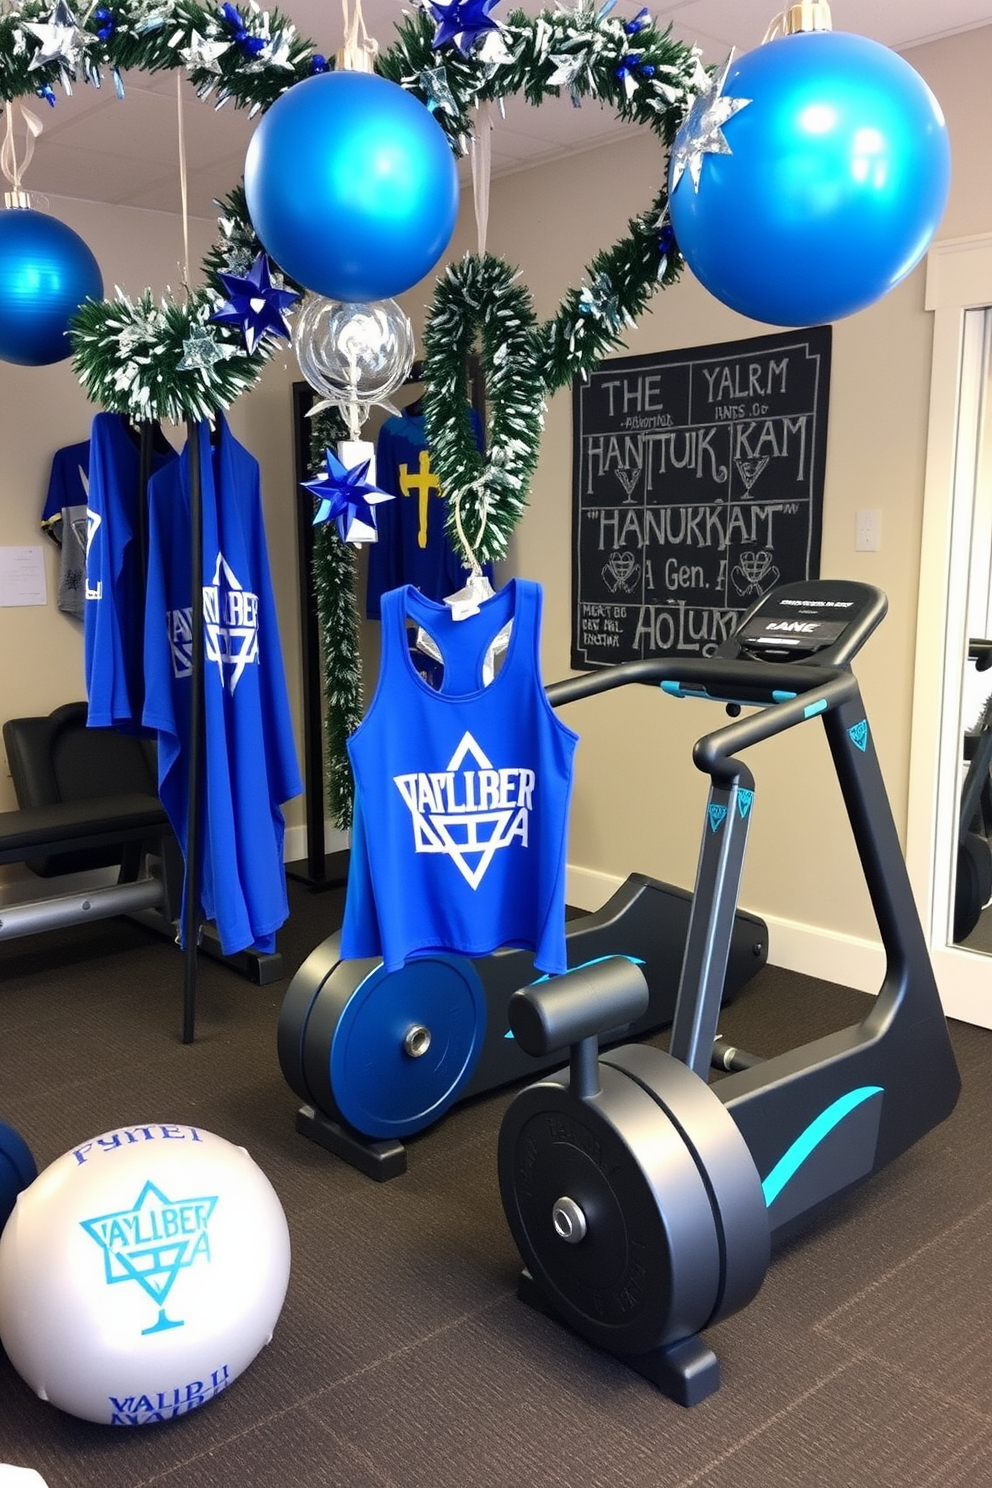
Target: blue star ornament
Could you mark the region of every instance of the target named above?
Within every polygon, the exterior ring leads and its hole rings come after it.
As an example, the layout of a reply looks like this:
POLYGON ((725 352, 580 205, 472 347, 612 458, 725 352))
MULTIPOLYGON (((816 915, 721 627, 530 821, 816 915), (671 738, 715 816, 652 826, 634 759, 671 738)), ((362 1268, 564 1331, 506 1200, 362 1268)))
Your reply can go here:
POLYGON ((698 194, 703 158, 706 153, 733 154, 723 132, 723 126, 738 112, 752 102, 752 99, 724 97, 722 90, 733 60, 732 52, 721 72, 713 78, 710 87, 696 98, 673 143, 671 157, 670 193, 674 192, 685 171, 689 171, 694 189, 698 194))
POLYGON ((370 464, 369 459, 353 467, 346 467, 331 448, 325 447, 326 468, 314 480, 301 483, 319 503, 314 519, 314 525, 335 520, 342 542, 355 543, 376 541, 378 536, 374 506, 394 497, 366 479, 370 464))
POLYGON ((499 31, 499 23, 491 18, 490 12, 499 0, 447 0, 447 4, 439 0, 428 0, 428 9, 438 23, 432 44, 435 51, 453 41, 460 52, 467 57, 478 38, 488 31, 499 31))
POLYGON ((260 340, 267 332, 290 339, 290 331, 282 312, 300 296, 296 293, 273 285, 267 256, 263 253, 257 256, 248 274, 244 277, 219 271, 218 277, 228 297, 227 301, 208 318, 212 322, 239 326, 243 332, 249 355, 253 353, 260 340))

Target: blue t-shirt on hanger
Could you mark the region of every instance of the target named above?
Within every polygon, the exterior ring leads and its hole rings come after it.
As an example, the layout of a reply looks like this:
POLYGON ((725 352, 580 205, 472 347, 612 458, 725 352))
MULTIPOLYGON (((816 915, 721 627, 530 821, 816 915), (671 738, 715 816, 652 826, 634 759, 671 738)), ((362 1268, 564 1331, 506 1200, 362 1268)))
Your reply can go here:
MULTIPOLYGON (((379 619, 381 595, 404 584, 411 584, 429 599, 440 600, 462 588, 469 573, 462 554, 453 547, 446 532, 447 508, 438 478, 432 467, 424 416, 406 411, 387 420, 379 431, 376 448, 376 482, 380 489, 391 493, 396 499, 376 505, 378 540, 369 547, 366 611, 368 618, 379 619)), ((470 415, 478 443, 482 444, 482 426, 474 409, 470 415)), ((483 571, 492 579, 491 564, 483 571)))

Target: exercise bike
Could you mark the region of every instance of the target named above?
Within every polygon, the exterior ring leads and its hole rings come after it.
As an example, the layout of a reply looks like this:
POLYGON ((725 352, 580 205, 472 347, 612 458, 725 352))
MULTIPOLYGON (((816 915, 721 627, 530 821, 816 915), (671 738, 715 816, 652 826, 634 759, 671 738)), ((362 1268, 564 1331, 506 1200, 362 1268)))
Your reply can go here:
POLYGON ((638 1020, 646 995, 639 967, 620 957, 523 988, 510 1000, 509 1021, 518 1043, 538 1059, 569 1050, 569 1069, 521 1090, 505 1112, 498 1143, 499 1184, 509 1226, 524 1261, 519 1295, 594 1345, 610 1352, 682 1405, 693 1405, 719 1388, 719 1361, 699 1333, 749 1304, 765 1279, 773 1243, 809 1221, 828 1201, 890 1162, 951 1113, 960 1089, 958 1071, 851 660, 886 612, 885 596, 863 584, 819 581, 783 586, 761 600, 709 660, 635 662, 561 685, 570 700, 631 683, 656 682, 670 693, 730 701, 732 717, 745 705, 764 705, 696 742, 693 762, 711 781, 685 957, 667 1054, 650 1045, 627 1044, 599 1053, 601 1031, 638 1020), (754 780, 739 753, 814 718, 822 719, 886 955, 886 972, 880 992, 861 1023, 771 1059, 738 1056, 735 1073, 708 1084, 720 1003, 720 985, 754 800, 754 780))

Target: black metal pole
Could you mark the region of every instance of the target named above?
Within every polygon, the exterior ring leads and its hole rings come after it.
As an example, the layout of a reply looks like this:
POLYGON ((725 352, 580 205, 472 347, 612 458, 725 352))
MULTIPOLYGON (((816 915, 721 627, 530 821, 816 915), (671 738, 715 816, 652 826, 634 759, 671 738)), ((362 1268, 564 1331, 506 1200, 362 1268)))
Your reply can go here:
POLYGON ((187 418, 186 427, 190 485, 191 623, 191 676, 185 892, 183 916, 184 986, 182 1041, 190 1044, 194 1037, 198 945, 201 915, 199 892, 200 859, 200 793, 202 756, 204 671, 202 494, 199 438, 199 426, 187 418))
MULTIPOLYGON (((148 490, 152 472, 154 436, 155 426, 150 420, 141 420, 139 427, 139 499, 137 505, 137 530, 135 536, 138 546, 140 569, 144 586, 147 573, 148 551, 148 490)), ((141 698, 133 700, 137 718, 141 718, 144 702, 144 684, 141 676, 141 698)), ((142 630, 143 634, 144 587, 142 593, 142 630)))
POLYGON ((297 528, 297 561, 302 672, 303 676, 303 732, 307 859, 305 881, 313 888, 323 887, 327 876, 324 836, 324 772, 319 623, 313 575, 314 536, 311 512, 299 488, 310 474, 307 444, 309 433, 305 416, 313 400, 312 389, 304 382, 293 386, 295 505, 297 528))

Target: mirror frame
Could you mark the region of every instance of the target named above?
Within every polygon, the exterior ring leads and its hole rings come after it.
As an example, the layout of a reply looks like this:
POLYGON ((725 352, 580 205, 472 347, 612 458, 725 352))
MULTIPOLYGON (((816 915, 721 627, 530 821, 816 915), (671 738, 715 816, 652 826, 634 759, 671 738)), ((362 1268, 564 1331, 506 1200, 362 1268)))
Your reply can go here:
POLYGON ((992 1029, 992 957, 948 943, 957 824, 958 763, 961 751, 961 687, 967 640, 966 614, 972 507, 970 492, 966 510, 955 511, 960 479, 959 415, 969 392, 967 379, 975 377, 973 338, 964 312, 992 308, 992 236, 985 235, 937 242, 928 253, 925 307, 934 318, 911 735, 906 858, 946 1015, 992 1029), (953 759, 956 768, 941 768, 953 759))

